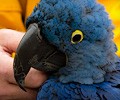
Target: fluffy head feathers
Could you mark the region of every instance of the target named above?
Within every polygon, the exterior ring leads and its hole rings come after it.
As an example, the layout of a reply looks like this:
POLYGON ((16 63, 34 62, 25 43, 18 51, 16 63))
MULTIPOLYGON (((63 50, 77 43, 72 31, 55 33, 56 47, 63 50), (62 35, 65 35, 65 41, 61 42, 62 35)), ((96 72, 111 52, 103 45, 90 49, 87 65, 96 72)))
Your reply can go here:
POLYGON ((66 54, 68 59, 66 66, 59 71, 60 77, 60 81, 65 82, 73 82, 71 81, 78 82, 83 84, 87 84, 98 83, 104 81, 104 77, 107 72, 110 72, 116 70, 116 66, 115 64, 117 57, 115 54, 116 49, 114 44, 112 40, 113 36, 112 32, 113 28, 112 24, 108 17, 108 15, 105 11, 103 6, 99 4, 94 0, 41 0, 40 4, 35 8, 32 14, 28 19, 26 25, 29 26, 29 24, 33 23, 37 23, 38 24, 40 29, 41 29, 41 35, 48 41, 66 54), (79 30, 83 33, 83 37, 84 36, 82 41, 76 44, 71 44, 71 39, 72 33, 77 30, 79 30))

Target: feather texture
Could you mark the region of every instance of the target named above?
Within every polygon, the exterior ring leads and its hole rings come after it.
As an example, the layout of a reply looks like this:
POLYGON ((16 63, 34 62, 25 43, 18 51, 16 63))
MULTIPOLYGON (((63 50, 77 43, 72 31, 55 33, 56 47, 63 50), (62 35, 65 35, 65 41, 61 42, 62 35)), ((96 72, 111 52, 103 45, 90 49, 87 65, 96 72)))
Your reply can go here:
MULTIPOLYGON (((112 73, 108 73, 106 76, 107 81, 105 82, 94 84, 88 85, 84 85, 77 83, 73 82, 69 83, 62 83, 57 79, 50 79, 46 81, 40 90, 37 97, 37 100, 120 100, 120 73, 120 69, 116 71, 111 74, 112 73)), ((120 67, 120 62, 119 65, 120 67)))
POLYGON ((37 23, 41 30, 41 34, 43 38, 55 46, 60 50, 66 54, 67 58, 66 66, 62 68, 58 71, 59 77, 47 80, 41 88, 37 98, 39 100, 81 100, 119 100, 120 90, 120 66, 119 59, 115 53, 117 49, 115 45, 112 40, 113 38, 113 33, 112 31, 114 28, 110 19, 103 6, 97 3, 96 0, 42 0, 40 2, 26 22, 26 26, 32 23, 37 23), (76 30, 80 30, 83 34, 84 37, 82 41, 76 44, 71 44, 71 39, 72 33, 76 30))

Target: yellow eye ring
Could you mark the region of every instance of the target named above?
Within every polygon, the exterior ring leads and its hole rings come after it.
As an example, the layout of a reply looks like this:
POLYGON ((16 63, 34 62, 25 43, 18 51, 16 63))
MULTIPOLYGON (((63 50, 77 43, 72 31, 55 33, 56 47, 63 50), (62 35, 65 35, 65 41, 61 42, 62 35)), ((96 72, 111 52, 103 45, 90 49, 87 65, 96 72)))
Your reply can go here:
POLYGON ((73 32, 71 38, 71 42, 72 44, 76 44, 82 41, 83 39, 83 33, 79 30, 77 30, 73 32))

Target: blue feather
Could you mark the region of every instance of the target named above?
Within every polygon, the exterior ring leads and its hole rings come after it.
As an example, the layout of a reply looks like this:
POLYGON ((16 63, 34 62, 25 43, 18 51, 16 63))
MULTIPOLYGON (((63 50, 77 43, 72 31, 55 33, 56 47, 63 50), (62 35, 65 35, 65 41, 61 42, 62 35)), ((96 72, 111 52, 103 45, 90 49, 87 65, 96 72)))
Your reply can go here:
MULTIPOLYGON (((50 79, 46 81, 40 90, 38 94, 37 100, 120 100, 119 95, 120 97, 120 85, 118 88, 117 85, 119 84, 113 85, 114 84, 110 79, 109 82, 104 82, 96 84, 87 85, 83 85, 78 83, 61 83, 59 80, 55 79, 50 79), (55 98, 49 98, 50 96, 54 97, 53 94, 54 96, 55 94, 55 98)), ((120 80, 120 72, 119 72, 117 77, 115 79, 115 81, 120 80)), ((114 75, 114 74, 110 77, 117 76, 115 72, 115 76, 114 75)))

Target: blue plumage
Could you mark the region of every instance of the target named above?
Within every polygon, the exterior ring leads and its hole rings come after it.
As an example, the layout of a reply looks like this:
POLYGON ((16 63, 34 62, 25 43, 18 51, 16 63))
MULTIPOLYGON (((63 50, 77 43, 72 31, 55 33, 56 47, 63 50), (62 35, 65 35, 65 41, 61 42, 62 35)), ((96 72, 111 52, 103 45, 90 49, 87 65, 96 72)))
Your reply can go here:
POLYGON ((112 87, 110 83, 106 82, 101 83, 101 84, 85 85, 81 85, 76 83, 76 84, 74 83, 64 84, 60 82, 56 82, 56 80, 52 79, 53 80, 48 80, 45 84, 41 89, 41 90, 38 94, 37 99, 40 100, 119 100, 120 90, 114 87, 112 87), (75 87, 70 86, 72 85, 75 85, 75 87))
MULTIPOLYGON (((40 93, 39 91, 37 99, 40 100, 120 100, 120 88, 119 90, 120 86, 120 70, 119 68, 117 72, 115 72, 106 74, 106 77, 105 77, 107 81, 105 82, 95 84, 87 85, 82 85, 78 83, 74 83, 72 82, 65 84, 66 83, 62 83, 57 79, 50 79, 44 83, 44 84, 40 90, 40 93)), ((120 64, 119 62, 118 64, 120 64)))
MULTIPOLYGON (((120 73, 119 66, 120 68, 119 58, 115 55, 116 47, 112 40, 113 38, 113 32, 112 34, 113 27, 112 23, 104 9, 104 7, 96 2, 96 0, 42 0, 40 2, 26 22, 26 26, 32 23, 37 23, 41 31, 41 35, 49 42, 57 47, 57 48, 65 53, 67 57, 66 66, 62 68, 58 71, 59 77, 52 79, 51 78, 44 83, 38 94, 38 100, 47 100, 45 99, 52 100, 75 100, 79 99, 84 100, 119 100, 120 90, 120 73), (72 35, 76 30, 80 30, 83 34, 83 41, 73 44, 71 41, 72 35)), ((77 34, 75 39, 78 39, 77 34)))

